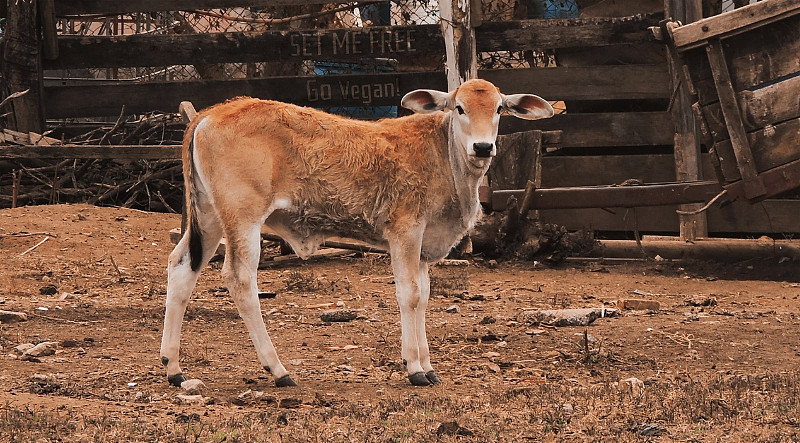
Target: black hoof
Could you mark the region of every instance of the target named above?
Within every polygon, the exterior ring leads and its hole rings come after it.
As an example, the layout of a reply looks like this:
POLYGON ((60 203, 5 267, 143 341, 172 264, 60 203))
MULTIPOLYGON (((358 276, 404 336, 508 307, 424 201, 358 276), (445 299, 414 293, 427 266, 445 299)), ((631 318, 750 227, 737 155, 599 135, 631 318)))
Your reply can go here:
POLYGON ((182 373, 178 373, 167 377, 170 384, 177 387, 181 387, 181 384, 186 380, 183 374, 182 373))
POLYGON ((286 387, 297 386, 296 382, 287 374, 275 380, 275 383, 277 387, 286 387))
POLYGON ((429 372, 425 373, 425 376, 432 385, 440 384, 442 383, 441 379, 437 376, 433 370, 429 371, 429 372))
POLYGON ((428 386, 432 383, 426 376, 426 374, 422 372, 418 372, 410 375, 408 377, 412 385, 417 386, 428 386))

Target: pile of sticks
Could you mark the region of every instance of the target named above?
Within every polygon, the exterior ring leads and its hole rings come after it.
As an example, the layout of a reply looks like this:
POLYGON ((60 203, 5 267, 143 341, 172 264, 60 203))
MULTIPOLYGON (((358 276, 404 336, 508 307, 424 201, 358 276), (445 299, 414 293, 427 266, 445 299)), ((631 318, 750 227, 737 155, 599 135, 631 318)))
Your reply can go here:
POLYGON ((77 202, 164 212, 180 212, 183 195, 181 163, 179 159, 157 160, 125 160, 82 158, 47 159, 34 157, 18 158, 3 155, 2 145, 23 147, 69 145, 115 146, 130 145, 180 145, 185 125, 178 114, 153 113, 140 116, 121 116, 116 122, 100 123, 94 122, 61 124, 43 134, 23 133, 5 129, 0 135, 0 208, 40 204, 73 203, 77 202))

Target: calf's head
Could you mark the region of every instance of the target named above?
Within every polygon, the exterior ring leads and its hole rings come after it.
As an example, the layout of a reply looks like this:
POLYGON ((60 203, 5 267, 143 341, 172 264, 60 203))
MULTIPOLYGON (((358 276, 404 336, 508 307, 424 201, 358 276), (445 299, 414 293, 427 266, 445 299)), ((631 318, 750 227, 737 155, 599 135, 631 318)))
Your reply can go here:
POLYGON ((487 165, 490 158, 496 155, 496 141, 500 116, 504 112, 520 118, 531 120, 551 117, 554 113, 552 106, 540 97, 530 94, 520 94, 504 95, 489 81, 474 79, 466 82, 452 92, 443 92, 434 90, 422 89, 410 92, 404 96, 401 102, 402 106, 419 113, 429 113, 451 109, 450 121, 451 129, 449 136, 463 158, 474 167, 481 168, 487 165))

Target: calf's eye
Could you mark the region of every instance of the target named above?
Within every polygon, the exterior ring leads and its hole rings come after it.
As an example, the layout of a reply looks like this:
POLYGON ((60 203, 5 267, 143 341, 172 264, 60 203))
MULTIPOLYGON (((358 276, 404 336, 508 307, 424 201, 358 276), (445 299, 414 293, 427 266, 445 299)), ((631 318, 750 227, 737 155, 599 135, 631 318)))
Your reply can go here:
POLYGON ((456 106, 456 109, 459 114, 462 115, 465 113, 462 107, 459 105, 460 106, 456 106))
POLYGON ((497 113, 500 114, 501 114, 502 110, 502 106, 499 106, 497 109, 497 113))

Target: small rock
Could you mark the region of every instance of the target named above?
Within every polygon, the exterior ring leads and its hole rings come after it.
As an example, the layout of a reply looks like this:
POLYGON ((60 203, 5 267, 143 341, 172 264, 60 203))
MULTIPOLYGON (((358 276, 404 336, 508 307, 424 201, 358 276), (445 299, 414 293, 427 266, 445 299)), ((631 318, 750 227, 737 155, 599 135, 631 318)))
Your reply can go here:
POLYGON ((484 318, 478 323, 481 325, 483 325, 492 324, 496 322, 496 319, 490 316, 484 316, 484 318))
POLYGON ((59 296, 59 300, 68 300, 75 299, 76 297, 74 294, 65 292, 59 296))
POLYGON ((205 389, 206 389, 206 385, 202 381, 198 379, 191 379, 181 382, 181 388, 185 390, 188 394, 192 395, 199 394, 205 389))
POLYGON ((78 340, 72 339, 65 339, 60 342, 60 346, 64 348, 68 348, 79 347, 82 342, 78 340))
POLYGON ((620 381, 620 389, 628 392, 632 395, 639 395, 643 394, 644 390, 644 385, 643 381, 635 377, 631 377, 620 381))
POLYGON ((27 314, 20 312, 0 310, 0 323, 9 323, 22 322, 27 321, 27 314))
POLYGON ((570 403, 566 403, 562 405, 562 411, 565 413, 570 415, 574 413, 574 409, 573 405, 569 404, 570 403))
POLYGON ((472 436, 475 434, 471 431, 461 426, 455 421, 449 422, 444 422, 440 424, 436 431, 437 435, 451 435, 468 436, 472 436))
POLYGON ((660 310, 660 304, 658 301, 639 299, 626 299, 620 301, 620 306, 622 309, 631 310, 657 312, 660 310))
POLYGON ((637 427, 633 429, 638 435, 648 437, 653 437, 662 435, 666 432, 666 428, 662 426, 656 424, 646 423, 640 423, 637 427))
POLYGON ((452 305, 443 310, 447 313, 458 313, 460 310, 460 308, 456 305, 452 305))
POLYGON ((24 360, 28 357, 40 357, 47 356, 55 354, 56 350, 59 344, 55 342, 42 342, 31 348, 27 350, 23 353, 22 358, 24 360))
POLYGON ((291 398, 284 398, 280 400, 279 405, 280 408, 293 409, 300 407, 302 404, 302 400, 298 398, 293 398, 289 397, 291 398))
POLYGON ((694 297, 687 298, 684 302, 686 306, 702 307, 715 306, 717 305, 717 300, 715 297, 701 296, 692 296, 694 297))
POLYGON ((25 343, 17 346, 14 350, 17 355, 23 355, 25 352, 34 347, 35 346, 31 343, 25 343))
POLYGON ((40 288, 39 291, 41 295, 45 295, 50 296, 54 295, 58 293, 58 289, 55 285, 51 284, 50 284, 40 288))
POLYGON ((320 315, 320 319, 324 322, 348 322, 354 320, 358 317, 358 311, 351 309, 333 309, 324 311, 320 315))
POLYGON ((191 405, 202 406, 207 403, 207 398, 202 396, 198 394, 194 395, 180 394, 175 395, 175 403, 182 405, 191 405))

